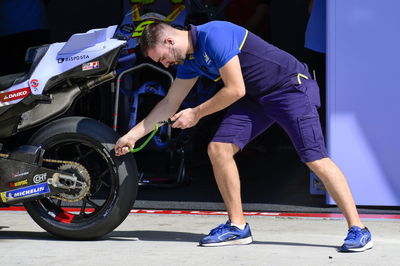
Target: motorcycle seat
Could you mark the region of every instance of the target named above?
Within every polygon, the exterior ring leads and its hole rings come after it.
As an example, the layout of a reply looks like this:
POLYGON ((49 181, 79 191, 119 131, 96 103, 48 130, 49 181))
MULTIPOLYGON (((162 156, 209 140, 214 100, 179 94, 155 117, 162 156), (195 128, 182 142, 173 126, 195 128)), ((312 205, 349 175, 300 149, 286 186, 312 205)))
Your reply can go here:
POLYGON ((31 75, 40 61, 48 50, 49 46, 48 44, 44 45, 38 46, 28 48, 25 57, 25 62, 29 64, 31 64, 29 71, 26 73, 21 73, 11 74, 4 76, 0 77, 0 92, 12 86, 12 85, 20 83, 29 79, 31 75))

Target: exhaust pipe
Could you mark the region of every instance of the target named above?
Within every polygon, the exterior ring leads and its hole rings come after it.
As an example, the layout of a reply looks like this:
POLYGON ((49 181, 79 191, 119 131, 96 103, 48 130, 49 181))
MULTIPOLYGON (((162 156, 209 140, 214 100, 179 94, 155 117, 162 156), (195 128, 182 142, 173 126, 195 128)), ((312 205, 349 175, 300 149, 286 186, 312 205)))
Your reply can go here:
POLYGON ((85 92, 86 92, 99 85, 110 80, 114 79, 116 77, 116 73, 117 72, 113 71, 109 73, 96 78, 91 79, 83 84, 84 85, 80 85, 80 89, 85 92))

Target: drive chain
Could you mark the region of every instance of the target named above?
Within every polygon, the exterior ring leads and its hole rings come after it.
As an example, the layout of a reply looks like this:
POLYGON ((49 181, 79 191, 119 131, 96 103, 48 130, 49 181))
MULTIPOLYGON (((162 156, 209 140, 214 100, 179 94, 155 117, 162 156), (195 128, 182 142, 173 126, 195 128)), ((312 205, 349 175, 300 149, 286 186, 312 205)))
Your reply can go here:
MULTIPOLYGON (((76 162, 71 161, 48 159, 43 158, 43 161, 47 163, 51 163, 63 165, 71 165, 75 166, 80 169, 81 173, 84 178, 87 185, 90 189, 90 176, 87 170, 83 165, 76 162)), ((62 197, 55 195, 49 196, 52 198, 64 201, 71 202, 76 202, 81 200, 86 196, 88 191, 79 197, 74 199, 70 199, 62 197)), ((0 153, 0 157, 4 158, 8 158, 10 154, 0 153)))

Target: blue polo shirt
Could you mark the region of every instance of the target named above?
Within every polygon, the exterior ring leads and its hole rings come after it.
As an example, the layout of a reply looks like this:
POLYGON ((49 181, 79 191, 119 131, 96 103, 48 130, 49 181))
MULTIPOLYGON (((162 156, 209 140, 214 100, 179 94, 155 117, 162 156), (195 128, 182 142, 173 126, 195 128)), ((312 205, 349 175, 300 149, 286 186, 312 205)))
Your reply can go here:
POLYGON ((264 41, 244 28, 229 22, 221 21, 214 21, 198 26, 191 25, 190 33, 192 38, 194 52, 192 55, 188 55, 183 65, 178 65, 177 78, 186 79, 190 79, 202 75, 206 76, 215 81, 221 80, 219 69, 223 66, 236 55, 238 55, 246 89, 246 94, 250 96, 256 96, 263 95, 279 87, 296 83, 298 73, 309 76, 306 66, 291 55, 264 41))

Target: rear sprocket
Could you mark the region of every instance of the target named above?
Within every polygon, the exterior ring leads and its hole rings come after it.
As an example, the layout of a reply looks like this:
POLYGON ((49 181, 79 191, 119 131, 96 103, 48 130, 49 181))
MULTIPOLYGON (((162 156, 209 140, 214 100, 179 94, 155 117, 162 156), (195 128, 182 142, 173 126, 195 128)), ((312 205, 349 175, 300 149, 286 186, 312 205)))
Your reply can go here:
POLYGON ((78 187, 74 189, 70 189, 69 191, 55 195, 54 195, 50 197, 69 202, 76 202, 82 200, 89 193, 90 189, 90 176, 88 172, 85 167, 84 167, 79 164, 64 164, 60 166, 59 165, 58 170, 71 174, 76 177, 79 182, 85 184, 84 186, 78 187))

